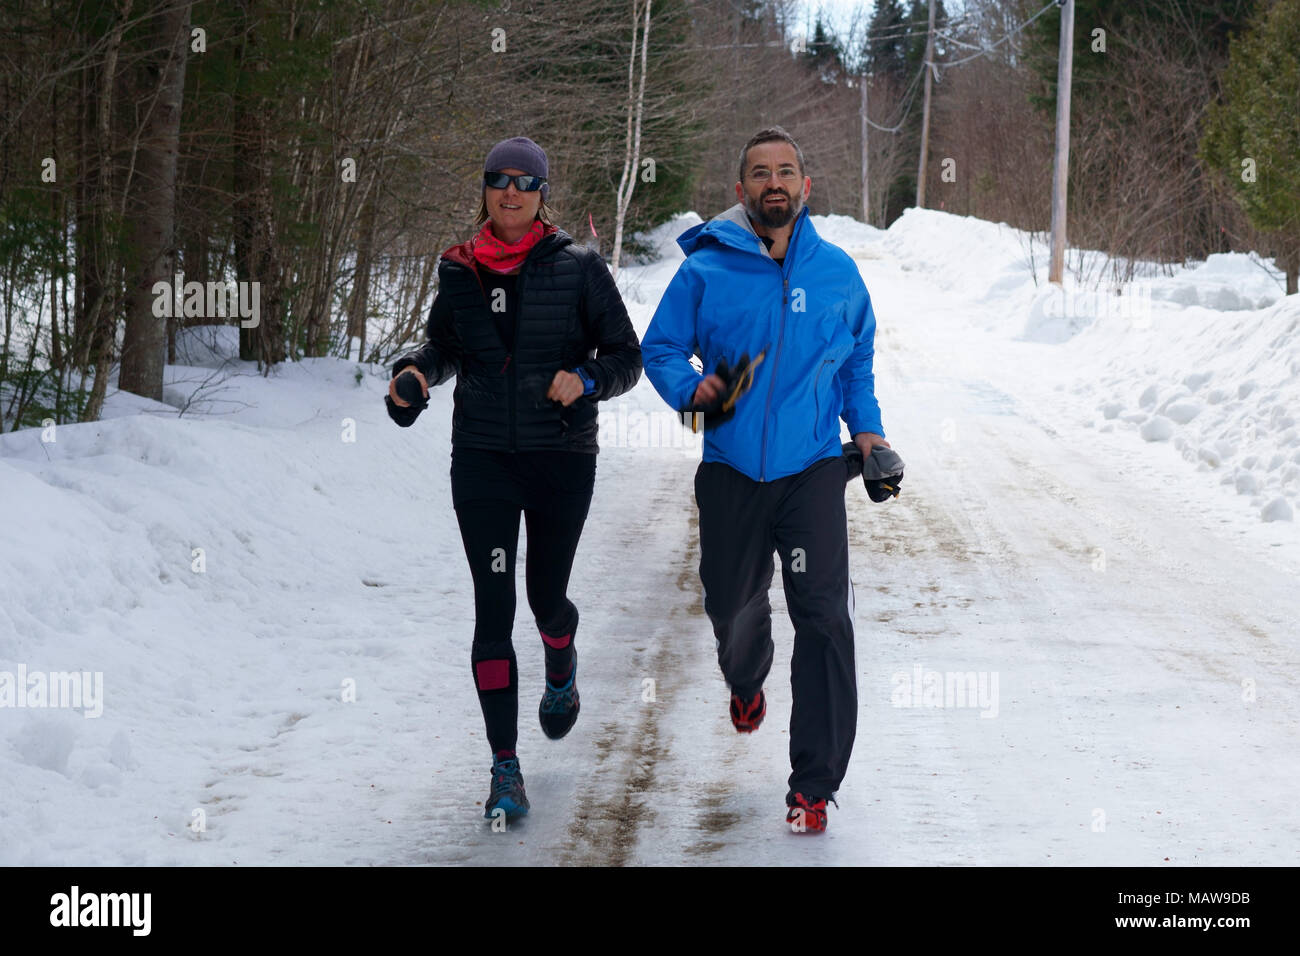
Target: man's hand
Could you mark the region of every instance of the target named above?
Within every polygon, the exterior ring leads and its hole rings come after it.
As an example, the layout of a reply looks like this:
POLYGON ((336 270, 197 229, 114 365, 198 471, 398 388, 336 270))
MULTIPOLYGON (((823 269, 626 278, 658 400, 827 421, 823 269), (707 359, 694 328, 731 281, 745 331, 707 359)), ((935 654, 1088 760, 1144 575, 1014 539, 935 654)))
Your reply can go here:
POLYGON ((706 404, 717 398, 725 388, 725 383, 721 377, 716 374, 709 374, 698 385, 691 403, 696 406, 706 404))
POLYGON ((560 402, 566 408, 584 394, 585 387, 581 378, 577 375, 568 371, 560 370, 556 374, 545 397, 549 399, 560 402))
POLYGON ((397 378, 404 374, 411 373, 416 377, 420 384, 426 401, 429 395, 428 383, 422 373, 414 366, 408 365, 389 381, 389 396, 398 407, 409 407, 410 403, 400 397, 396 388, 397 378))
POLYGON ((863 455, 864 460, 870 457, 872 448, 877 445, 892 448, 889 442, 879 435, 874 433, 866 432, 853 434, 853 440, 863 455))

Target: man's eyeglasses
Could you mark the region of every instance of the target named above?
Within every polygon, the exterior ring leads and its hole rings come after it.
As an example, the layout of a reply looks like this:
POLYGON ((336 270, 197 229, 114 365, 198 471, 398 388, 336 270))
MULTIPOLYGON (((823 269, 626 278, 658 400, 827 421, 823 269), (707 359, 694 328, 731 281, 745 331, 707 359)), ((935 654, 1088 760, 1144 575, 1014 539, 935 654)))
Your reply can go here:
MULTIPOLYGON (((749 173, 748 177, 751 181, 758 182, 765 182, 772 178, 773 174, 771 170, 764 168, 756 168, 749 173)), ((776 173, 777 177, 783 181, 788 182, 792 182, 799 178, 799 171, 793 167, 782 167, 776 173)))
POLYGON ((522 192, 539 191, 547 181, 544 177, 529 175, 522 175, 512 176, 499 172, 484 172, 484 184, 495 189, 506 189, 509 183, 513 182, 517 189, 522 192))

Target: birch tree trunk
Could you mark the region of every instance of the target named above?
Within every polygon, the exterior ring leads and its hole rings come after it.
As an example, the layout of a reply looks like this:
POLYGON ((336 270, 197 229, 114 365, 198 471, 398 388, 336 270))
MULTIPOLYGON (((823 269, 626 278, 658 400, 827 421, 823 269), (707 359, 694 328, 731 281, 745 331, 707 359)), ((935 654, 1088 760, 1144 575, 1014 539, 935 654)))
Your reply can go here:
POLYGON ((640 74, 639 85, 634 94, 633 83, 634 71, 637 55, 637 2, 633 0, 633 33, 628 74, 627 130, 625 156, 622 175, 616 196, 616 217, 611 269, 616 279, 621 257, 621 248, 626 218, 635 188, 640 162, 640 148, 648 51, 648 36, 650 29, 652 0, 646 0, 644 26, 641 32, 640 74))
POLYGON ((343 359, 350 358, 351 343, 354 338, 358 343, 358 361, 364 361, 366 330, 372 263, 372 256, 375 227, 375 207, 377 203, 378 189, 373 189, 367 196, 358 220, 355 268, 352 294, 349 303, 346 335, 344 341, 343 359))

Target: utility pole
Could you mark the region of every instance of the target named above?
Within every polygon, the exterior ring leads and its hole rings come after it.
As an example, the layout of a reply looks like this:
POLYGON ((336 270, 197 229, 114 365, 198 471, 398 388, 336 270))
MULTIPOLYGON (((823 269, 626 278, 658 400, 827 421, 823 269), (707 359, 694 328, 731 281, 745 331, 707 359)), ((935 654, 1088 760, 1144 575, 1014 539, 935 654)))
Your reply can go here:
POLYGON ((868 78, 865 72, 859 76, 860 94, 861 159, 862 207, 862 221, 870 226, 869 181, 868 122, 867 116, 868 102, 868 93, 867 88, 868 78))
POLYGON ((1056 139, 1053 175, 1051 225, 1051 254, 1049 272, 1049 282, 1062 284, 1066 241, 1066 214, 1070 129, 1070 113, 1074 14, 1075 0, 1057 0, 1058 6, 1062 6, 1060 33, 1056 125, 1056 139))
POLYGON ((929 0, 928 33, 923 67, 924 71, 924 101, 920 155, 917 184, 916 207, 925 208, 926 171, 930 117, 932 74, 931 64, 934 48, 935 0, 929 0))

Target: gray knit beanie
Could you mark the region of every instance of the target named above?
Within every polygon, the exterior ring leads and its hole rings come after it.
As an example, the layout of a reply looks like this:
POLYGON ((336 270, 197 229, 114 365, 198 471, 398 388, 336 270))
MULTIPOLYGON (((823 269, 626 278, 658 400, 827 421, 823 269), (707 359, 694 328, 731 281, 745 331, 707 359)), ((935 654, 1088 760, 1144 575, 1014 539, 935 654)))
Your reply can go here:
MULTIPOLYGON (((494 172, 509 168, 516 168, 522 170, 527 174, 544 178, 548 178, 548 162, 546 154, 540 146, 527 137, 519 136, 498 142, 489 152, 484 163, 484 172, 494 172)), ((542 200, 548 200, 549 184, 544 184, 541 188, 542 200)))

